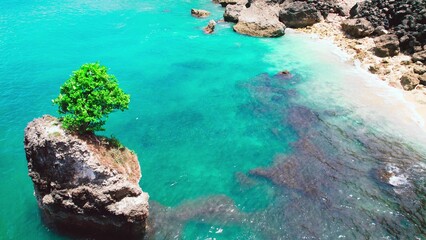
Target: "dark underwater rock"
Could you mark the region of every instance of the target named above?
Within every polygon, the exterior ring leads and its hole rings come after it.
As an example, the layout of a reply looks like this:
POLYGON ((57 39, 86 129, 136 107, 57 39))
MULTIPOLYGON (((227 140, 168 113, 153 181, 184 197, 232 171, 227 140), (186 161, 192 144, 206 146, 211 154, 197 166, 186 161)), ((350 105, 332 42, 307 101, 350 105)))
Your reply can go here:
POLYGON ((150 228, 147 234, 148 239, 180 239, 184 225, 189 221, 198 221, 210 223, 221 221, 225 221, 232 224, 241 224, 245 222, 247 216, 237 208, 233 200, 226 196, 222 195, 215 195, 209 197, 187 201, 174 208, 167 207, 155 202, 151 204, 150 228))
POLYGON ((148 209, 148 194, 142 191, 138 184, 141 177, 140 167, 136 155, 126 148, 119 148, 106 139, 92 135, 88 136, 81 136, 73 135, 63 130, 58 119, 46 115, 29 123, 25 131, 25 149, 28 162, 29 175, 34 183, 35 195, 44 220, 48 225, 60 231, 82 234, 91 237, 113 238, 125 237, 130 238, 144 236, 146 229, 146 222, 149 214, 148 209))

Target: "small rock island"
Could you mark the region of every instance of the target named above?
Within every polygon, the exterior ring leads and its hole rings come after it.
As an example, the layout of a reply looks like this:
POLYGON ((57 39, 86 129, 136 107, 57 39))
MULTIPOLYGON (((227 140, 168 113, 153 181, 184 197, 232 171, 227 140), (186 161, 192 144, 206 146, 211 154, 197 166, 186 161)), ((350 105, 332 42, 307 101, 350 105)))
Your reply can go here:
POLYGON ((106 238, 124 237, 129 238, 139 237, 145 235, 147 219, 149 214, 148 194, 142 191, 138 183, 141 177, 141 172, 137 157, 134 153, 112 139, 91 135, 73 134, 63 129, 61 121, 54 117, 47 115, 30 122, 25 130, 25 150, 28 163, 29 174, 34 184, 35 195, 44 221, 50 228, 74 234, 81 234, 92 237, 106 236, 106 238))

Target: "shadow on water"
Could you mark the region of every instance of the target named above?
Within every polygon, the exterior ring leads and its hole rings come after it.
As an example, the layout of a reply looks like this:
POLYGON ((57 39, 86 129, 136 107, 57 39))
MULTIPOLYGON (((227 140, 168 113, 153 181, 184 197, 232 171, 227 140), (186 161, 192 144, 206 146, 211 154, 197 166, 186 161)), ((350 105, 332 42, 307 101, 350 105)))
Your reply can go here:
POLYGON ((254 232, 249 238, 278 239, 334 239, 338 238, 363 239, 405 239, 426 238, 426 189, 424 156, 412 147, 388 133, 381 132, 359 120, 348 118, 347 110, 335 108, 330 103, 330 109, 318 109, 298 103, 298 99, 302 98, 295 89, 300 82, 299 76, 271 76, 263 74, 237 86, 246 89, 252 98, 240 107, 240 112, 258 118, 266 118, 274 123, 271 132, 277 141, 283 141, 288 136, 289 129, 299 137, 292 144, 292 151, 287 154, 277 153, 271 166, 255 168, 246 173, 239 172, 235 173, 235 183, 241 185, 241 189, 255 189, 260 185, 271 184, 274 190, 274 196, 264 209, 252 212, 245 212, 226 196, 213 196, 187 202, 175 208, 164 207, 157 203, 151 203, 151 234, 148 238, 164 239, 179 238, 187 225, 196 224, 218 225, 225 229, 236 226, 254 232))

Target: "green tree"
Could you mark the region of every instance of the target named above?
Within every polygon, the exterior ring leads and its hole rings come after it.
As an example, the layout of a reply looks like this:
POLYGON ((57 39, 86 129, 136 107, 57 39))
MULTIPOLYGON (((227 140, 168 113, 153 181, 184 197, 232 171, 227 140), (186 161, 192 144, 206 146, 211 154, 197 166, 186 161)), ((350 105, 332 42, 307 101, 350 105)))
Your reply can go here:
POLYGON ((130 100, 130 96, 126 94, 119 88, 118 83, 115 77, 107 73, 107 68, 97 63, 88 63, 83 65, 76 71, 74 71, 70 78, 61 86, 59 96, 53 100, 54 104, 58 105, 60 114, 65 114, 62 118, 63 127, 69 130, 81 133, 92 133, 95 131, 104 131, 103 127, 109 114, 115 110, 119 110, 123 111, 128 108, 130 100))

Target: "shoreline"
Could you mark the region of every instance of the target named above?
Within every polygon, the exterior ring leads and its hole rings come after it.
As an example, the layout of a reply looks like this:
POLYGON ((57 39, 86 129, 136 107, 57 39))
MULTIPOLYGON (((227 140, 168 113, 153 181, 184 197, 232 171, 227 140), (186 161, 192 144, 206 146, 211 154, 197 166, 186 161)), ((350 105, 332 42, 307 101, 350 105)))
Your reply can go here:
MULTIPOLYGON (((332 8, 328 9, 329 12, 314 23, 303 22, 307 19, 300 20, 300 24, 306 24, 301 27, 297 24, 292 29, 293 20, 286 19, 290 22, 288 28, 284 27, 286 33, 290 32, 309 34, 313 34, 319 39, 329 39, 338 49, 347 54, 347 59, 341 59, 350 63, 356 67, 372 75, 375 79, 370 81, 378 81, 384 83, 382 87, 387 86, 396 90, 404 100, 403 104, 408 106, 416 116, 414 120, 417 126, 426 131, 424 122, 426 121, 426 87, 421 84, 416 84, 412 90, 406 91, 401 82, 402 76, 411 77, 415 68, 424 68, 423 64, 418 62, 414 63, 411 56, 400 52, 395 56, 381 57, 376 56, 373 50, 376 46, 374 39, 378 34, 373 34, 365 37, 357 38, 353 38, 344 32, 341 25, 351 14, 352 8, 357 4, 362 4, 364 0, 350 0, 348 1, 336 1, 331 5, 340 9, 332 8)), ((273 34, 264 34, 264 29, 275 30, 280 27, 278 20, 284 23, 287 23, 281 19, 281 12, 278 10, 288 6, 284 3, 277 3, 273 4, 262 1, 248 1, 250 7, 244 6, 245 0, 236 0, 232 1, 218 0, 214 3, 220 3, 224 8, 224 20, 228 22, 232 22, 236 23, 233 27, 235 31, 241 34, 262 37, 279 37, 273 34), (236 25, 244 25, 243 29, 235 28, 236 25), (247 11, 252 8, 255 10, 247 11)), ((319 4, 315 6, 311 5, 318 13, 323 10, 319 4)), ((385 29, 383 34, 394 33, 385 29)), ((306 9, 302 10, 296 7, 297 11, 306 11, 306 9)), ((292 17, 297 19, 299 15, 295 15, 292 17)), ((420 74, 415 77, 421 78, 420 74)), ((291 6, 292 1, 288 2, 291 6)), ((397 100, 401 102, 401 98, 397 100)))
POLYGON ((347 56, 340 56, 342 61, 346 61, 355 67, 375 77, 369 79, 372 81, 378 81, 385 84, 382 87, 386 86, 395 90, 401 94, 402 99, 397 99, 402 103, 411 109, 416 118, 414 120, 422 131, 426 131, 425 125, 426 119, 426 89, 420 86, 410 91, 405 91, 400 84, 400 79, 403 74, 412 71, 416 63, 411 63, 411 56, 401 53, 393 57, 388 57, 382 58, 375 56, 371 50, 375 45, 372 37, 367 37, 359 39, 348 38, 341 29, 340 23, 347 18, 331 14, 326 20, 304 28, 290 29, 285 30, 297 34, 305 34, 320 40, 328 40, 347 56), (372 72, 370 67, 379 67, 379 72, 372 72))

